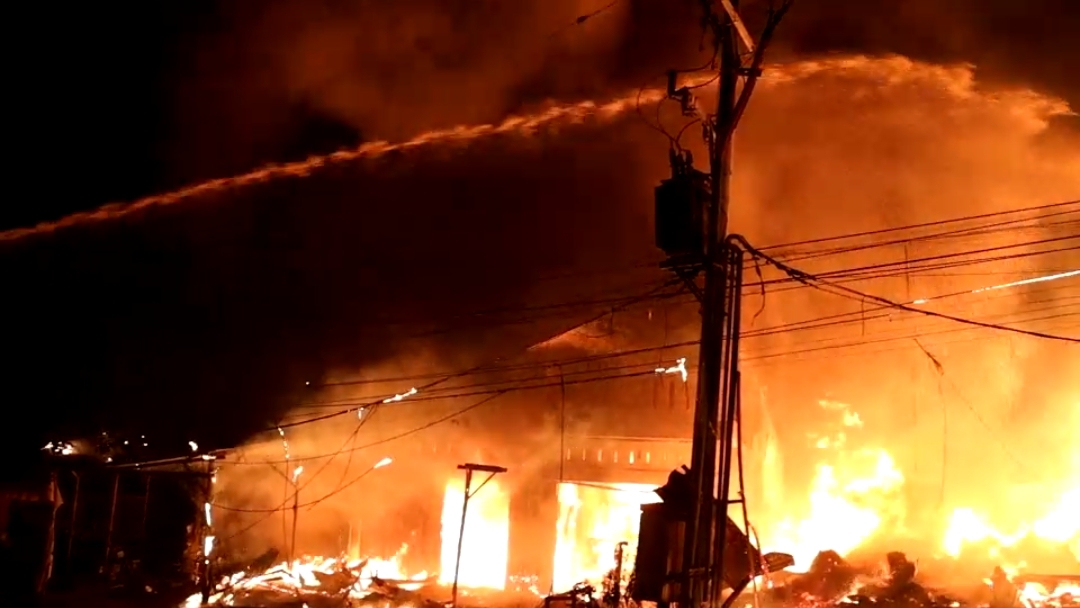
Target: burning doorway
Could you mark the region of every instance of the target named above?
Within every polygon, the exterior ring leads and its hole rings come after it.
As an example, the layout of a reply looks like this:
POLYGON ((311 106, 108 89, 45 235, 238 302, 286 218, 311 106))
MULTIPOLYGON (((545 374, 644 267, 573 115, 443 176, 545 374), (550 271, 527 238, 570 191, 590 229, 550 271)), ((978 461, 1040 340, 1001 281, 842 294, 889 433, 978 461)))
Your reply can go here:
POLYGON ((616 566, 615 553, 619 543, 625 542, 623 579, 628 575, 636 553, 642 505, 661 502, 654 492, 656 485, 633 483, 558 483, 559 512, 554 559, 553 581, 555 590, 566 590, 583 581, 600 589, 606 575, 616 566))

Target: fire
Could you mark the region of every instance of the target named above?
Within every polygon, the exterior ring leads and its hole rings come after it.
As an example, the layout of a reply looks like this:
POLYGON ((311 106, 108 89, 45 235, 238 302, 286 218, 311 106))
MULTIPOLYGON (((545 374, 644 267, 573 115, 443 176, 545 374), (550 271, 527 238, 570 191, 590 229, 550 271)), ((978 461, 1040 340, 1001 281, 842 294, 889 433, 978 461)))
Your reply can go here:
POLYGON ((809 496, 807 513, 801 520, 786 516, 775 528, 761 530, 766 550, 790 553, 795 559, 797 568, 807 568, 819 552, 831 549, 844 556, 866 542, 888 521, 901 519, 903 502, 898 493, 905 480, 889 452, 879 448, 866 448, 846 452, 847 431, 863 426, 861 418, 845 404, 824 401, 819 404, 825 410, 839 411, 841 427, 833 434, 810 437, 815 449, 826 453, 825 460, 817 465, 809 496))
POLYGON ((1018 598, 1023 604, 1029 608, 1060 606, 1076 601, 1080 596, 1080 585, 1059 585, 1052 590, 1039 583, 1033 582, 1027 582, 1019 589, 1018 598))
MULTIPOLYGON (((262 600, 267 601, 273 598, 294 600, 305 596, 362 599, 375 594, 373 584, 376 578, 393 581, 398 589, 413 590, 421 587, 429 577, 425 571, 411 576, 406 575, 402 566, 402 560, 408 549, 404 544, 396 555, 388 559, 374 557, 348 560, 335 558, 309 557, 279 564, 257 574, 242 572, 223 577, 210 596, 210 604, 226 606, 249 605, 250 601, 262 600)), ((193 608, 201 605, 201 594, 193 594, 184 603, 183 608, 193 608)))
POLYGON ((985 517, 968 508, 958 508, 953 511, 946 530, 943 545, 946 554, 958 559, 965 550, 973 551, 981 547, 986 549, 991 559, 998 559, 1003 549, 1012 548, 1026 539, 1033 538, 1048 544, 1066 546, 1080 561, 1080 486, 1063 493, 1057 502, 1045 515, 1031 524, 1023 523, 1013 526, 1010 531, 1004 532, 989 523, 985 517))
MULTIPOLYGON (((1038 497, 1023 496, 1028 507, 1027 519, 1016 517, 1014 513, 982 513, 964 506, 953 510, 944 536, 943 549, 947 555, 954 558, 984 551, 983 557, 1000 561, 1002 553, 1022 543, 1026 546, 1032 541, 1044 546, 1065 548, 1080 563, 1080 445, 1073 436, 1070 458, 1066 458, 1063 482, 1044 488, 1038 497)), ((1068 400, 1074 403, 1072 428, 1080 428, 1080 399, 1068 400)))
POLYGON ((606 574, 616 567, 615 551, 620 542, 626 542, 623 558, 623 573, 632 571, 638 537, 641 505, 660 502, 652 485, 623 483, 593 486, 561 482, 558 486, 559 515, 556 540, 553 579, 554 589, 564 591, 581 582, 587 582, 599 590, 606 574))
MULTIPOLYGON (((467 507, 458 578, 459 586, 503 590, 506 585, 509 543, 509 498, 495 479, 491 479, 478 490, 475 485, 470 489, 471 496, 467 507)), ((440 583, 453 584, 464 495, 464 484, 461 479, 448 481, 445 492, 441 522, 440 583)))

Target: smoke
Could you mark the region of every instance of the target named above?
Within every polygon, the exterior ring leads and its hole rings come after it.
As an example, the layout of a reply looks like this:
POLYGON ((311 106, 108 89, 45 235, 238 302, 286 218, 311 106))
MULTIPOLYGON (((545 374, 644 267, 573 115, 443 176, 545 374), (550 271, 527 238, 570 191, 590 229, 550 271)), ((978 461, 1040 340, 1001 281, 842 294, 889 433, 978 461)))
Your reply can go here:
POLYGON ((179 71, 188 76, 178 82, 177 124, 201 126, 176 132, 175 146, 186 154, 177 159, 176 172, 184 177, 247 167, 286 151, 304 132, 313 116, 337 126, 327 131, 330 146, 352 142, 332 140, 335 129, 341 139, 350 129, 366 140, 404 140, 422 131, 454 125, 488 123, 524 109, 522 104, 535 103, 606 71, 625 35, 629 3, 620 3, 575 26, 575 19, 601 8, 595 0, 560 0, 553 2, 488 2, 411 0, 389 4, 378 2, 326 3, 315 10, 306 2, 281 2, 268 9, 238 6, 219 16, 219 34, 207 33, 179 71), (530 91, 538 78, 547 84, 538 91, 530 91), (188 154, 193 148, 204 152, 200 159, 188 154))
MULTIPOLYGON (((650 0, 565 0, 515 3, 413 0, 388 4, 376 2, 324 3, 280 2, 271 7, 220 7, 177 61, 175 91, 174 174, 183 182, 224 172, 236 173, 266 161, 374 139, 401 140, 428 129, 494 121, 548 99, 573 100, 603 97, 645 84, 662 85, 665 70, 703 65, 706 61, 697 1, 657 2, 650 0)), ((848 0, 800 3, 780 29, 776 55, 799 59, 825 52, 898 53, 931 63, 976 62, 981 80, 1035 87, 1074 99, 1075 52, 1071 52, 1076 11, 1066 0, 1044 0, 1021 11, 1006 1, 945 3, 922 0, 879 9, 848 0)), ((748 1, 740 8, 753 30, 759 27, 766 2, 748 1)))
MULTIPOLYGON (((762 84, 738 136, 733 227, 759 245, 893 227, 940 218, 1001 211, 1074 198, 1080 191, 1080 143, 1068 136, 1047 138, 1055 116, 1069 112, 1063 102, 1028 90, 987 87, 978 82, 970 65, 934 66, 897 57, 873 58, 859 56, 790 64, 776 68, 762 84)), ((889 450, 905 477, 908 526, 925 531, 941 526, 940 514, 959 504, 994 510, 996 496, 1016 486, 1051 495, 1072 473, 1053 462, 1069 463, 1067 431, 1053 421, 1075 414, 1077 363, 1067 349, 1028 338, 960 328, 942 320, 908 319, 816 333, 792 333, 745 341, 748 424, 755 425, 758 389, 768 387, 770 415, 789 463, 807 442, 807 435, 829 425, 815 401, 829 397, 847 403, 867 424, 852 441, 889 450), (1050 432, 1058 432, 1061 450, 1033 449, 1050 432)), ((496 455, 508 436, 525 448, 505 481, 513 488, 532 478, 552 478, 560 438, 625 431, 639 421, 647 433, 666 419, 671 436, 687 430, 692 384, 658 392, 665 414, 643 406, 641 395, 654 392, 655 378, 567 387, 565 403, 558 389, 504 395, 470 413, 384 445, 393 452, 453 446, 426 459, 429 469, 408 472, 409 484, 372 477, 366 490, 329 499, 317 526, 341 527, 361 495, 376 496, 381 509, 399 509, 445 483, 459 461, 496 455), (634 407, 634 421, 614 411, 634 407), (595 406, 600 403, 621 404, 610 411, 595 406)), ((664 176, 663 139, 630 120, 588 135, 575 129, 543 142, 557 152, 543 157, 546 176, 575 174, 556 160, 563 153, 593 159, 595 173, 560 187, 595 206, 592 222, 552 221, 530 245, 551 254, 590 243, 589 263, 599 266, 649 258, 649 187, 664 176), (578 146, 600 140, 602 154, 587 154, 578 146), (594 179, 610 190, 599 196, 586 196, 594 179), (580 229, 578 239, 555 236, 580 229)), ((607 350, 677 343, 694 338, 696 307, 684 300, 617 313, 530 351, 532 360, 562 359, 607 350)), ((856 288, 899 301, 1004 282, 1019 274, 1076 267, 1077 253, 1073 250, 942 273, 856 284, 856 288)), ((991 298, 944 305, 952 315, 1011 319, 1034 307, 1056 306, 1069 315, 1070 286, 1051 286, 1042 292, 1004 290, 991 298)), ((758 328, 860 309, 859 304, 806 289, 767 293, 758 328)), ((352 442, 373 443, 423 426, 469 404, 462 400, 441 404, 407 401, 379 411, 352 442)), ((474 350, 462 342, 416 357, 401 351, 390 368, 337 369, 334 378, 384 378, 458 367, 446 354, 474 350)), ((942 254, 949 247, 916 243, 905 252, 903 246, 795 264, 813 272, 942 254)), ((295 430, 297 455, 331 454, 356 425, 355 419, 295 430)), ((319 496, 382 455, 377 446, 350 455, 337 455, 309 492, 319 496)), ((1012 234, 989 234, 952 243, 953 250, 990 248, 1054 237, 1053 229, 1035 227, 1012 234)), ((794 510, 812 471, 772 464, 786 475, 784 511, 794 510)), ((340 387, 319 397, 324 400, 364 399, 408 388, 400 382, 375 388, 340 387)), ((260 503, 265 509, 280 503, 280 479, 268 474, 270 489, 260 503)), ((274 438, 252 452, 252 461, 281 449, 274 438)), ((246 476, 224 492, 229 499, 249 493, 246 476)), ((936 531, 920 536, 921 551, 933 553, 936 531)), ((514 155, 536 161, 535 149, 512 145, 514 155)), ((1068 334, 1067 321, 1033 327, 1068 334)), ((762 504, 761 531, 777 514, 762 504)), ((688 350, 642 355, 660 361, 688 350)), ((300 528, 322 539, 329 534, 304 523, 300 528)), ((484 144, 467 158, 474 164, 488 151, 484 144)), ((1003 506, 995 514, 1005 520, 1018 511, 1003 506)), ((670 130, 677 128, 679 117, 662 115, 670 130)), ((764 491, 749 477, 750 495, 764 491)), ((557 379, 559 371, 550 367, 539 373, 557 379)), ((529 290, 535 279, 523 279, 518 288, 529 290)), ((575 248, 574 263, 587 259, 575 248)), ((476 379, 450 382, 451 389, 476 379)), ((881 543, 898 543, 894 534, 881 543)), ((556 213, 550 200, 544 212, 556 213)))

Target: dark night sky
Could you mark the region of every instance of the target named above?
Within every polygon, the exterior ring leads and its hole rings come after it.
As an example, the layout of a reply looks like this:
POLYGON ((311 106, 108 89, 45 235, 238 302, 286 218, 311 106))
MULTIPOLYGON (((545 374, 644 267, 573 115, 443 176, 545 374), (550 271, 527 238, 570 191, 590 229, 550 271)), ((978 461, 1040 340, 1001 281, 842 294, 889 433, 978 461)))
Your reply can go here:
MULTIPOLYGON (((304 379, 319 378, 329 368, 381 360, 411 348, 401 337, 423 331, 408 323, 451 311, 521 304, 546 272, 609 264, 642 249, 639 244, 590 238, 590 229, 608 223, 603 207, 551 202, 551 175, 559 175, 580 201, 619 197, 618 170, 595 161, 622 144, 617 135, 567 138, 508 157, 494 142, 459 152, 452 163, 436 154, 408 160, 390 159, 358 176, 340 169, 306 182, 278 182, 137 218, 0 247, 5 304, 3 404, 41 427, 65 419, 88 425, 130 417, 135 427, 180 431, 206 427, 200 418, 213 414, 230 418, 212 440, 231 442, 296 400, 304 379)), ((628 22, 605 26, 603 14, 585 26, 561 28, 593 3, 496 0, 417 0, 384 2, 273 2, 173 1, 22 8, 14 26, 26 46, 9 50, 6 69, 8 194, 0 208, 0 228, 21 226, 200 180, 358 143, 368 137, 397 139, 430 127, 497 118, 548 98, 574 100, 640 86, 644 78, 695 62, 695 1, 627 0, 628 22)), ((1059 94, 1080 108, 1080 3, 1073 0, 882 0, 801 0, 781 29, 778 53, 897 52, 919 59, 975 62, 983 76, 1059 94)), ((550 329, 539 327, 497 340, 470 325, 428 345, 442 354, 464 339, 488 356, 550 329)), ((649 217, 623 217, 610 235, 649 234, 649 217)), ((581 285, 561 284, 549 292, 552 300, 591 296, 581 285)), ((611 291, 627 289, 612 278, 611 291)))

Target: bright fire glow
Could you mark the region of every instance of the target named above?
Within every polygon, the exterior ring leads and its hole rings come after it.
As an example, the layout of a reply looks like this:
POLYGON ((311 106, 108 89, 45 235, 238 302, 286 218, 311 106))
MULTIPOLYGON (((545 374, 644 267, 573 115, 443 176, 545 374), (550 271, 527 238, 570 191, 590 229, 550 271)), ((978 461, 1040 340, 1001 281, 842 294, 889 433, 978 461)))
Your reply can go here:
POLYGON ((1041 606, 1059 606, 1066 605, 1066 598, 1072 601, 1080 597, 1080 585, 1071 584, 1061 585, 1052 590, 1039 583, 1029 582, 1020 587, 1018 599, 1027 607, 1034 608, 1041 606))
MULTIPOLYGON (((1042 544, 1064 546, 1072 553, 1080 568, 1080 441, 1073 439, 1070 458, 1064 463, 1063 483, 1057 484, 1057 492, 1029 502, 1037 509, 1031 519, 1003 518, 1001 513, 986 514, 970 508, 957 508, 952 512, 943 541, 943 548, 950 557, 983 553, 982 557, 998 559, 1002 551, 1034 538, 1042 544)), ((1080 428, 1080 399, 1076 399, 1073 409, 1072 429, 1080 428)))
POLYGON ((1004 532, 990 523, 987 518, 968 508, 954 509, 948 525, 943 543, 944 550, 951 557, 958 558, 967 551, 985 550, 988 558, 997 559, 1003 549, 1014 547, 1020 542, 1032 537, 1050 544, 1067 546, 1080 562, 1080 485, 1062 494, 1056 503, 1052 502, 1045 515, 1030 524, 1021 522, 1004 532))
POLYGON ((844 404, 833 402, 820 402, 823 409, 836 415, 840 426, 833 434, 810 437, 812 444, 821 454, 809 495, 807 512, 802 518, 786 517, 775 526, 759 530, 766 550, 791 554, 795 559, 797 569, 805 570, 820 551, 833 550, 844 555, 859 547, 877 532, 885 522, 902 518, 903 501, 899 494, 905 480, 889 453, 879 448, 867 448, 846 451, 847 432, 860 428, 863 423, 859 415, 844 404))
MULTIPOLYGON (((478 483, 472 485, 465 523, 458 580, 460 587, 496 589, 505 589, 508 564, 509 534, 509 498, 494 478, 477 491, 478 483)), ((446 486, 441 520, 440 583, 453 584, 464 495, 464 482, 460 479, 452 479, 446 486)))
POLYGON ((679 375, 684 383, 688 381, 688 371, 686 367, 686 363, 687 359, 684 357, 676 360, 675 365, 668 367, 659 367, 655 369, 655 374, 672 374, 679 375))
POLYGON ((641 484, 604 484, 586 485, 561 482, 558 486, 559 513, 555 552, 553 582, 556 591, 567 591, 577 583, 586 582, 599 589, 606 574, 616 566, 615 552, 619 542, 626 542, 623 558, 623 579, 632 571, 638 537, 641 505, 660 502, 659 498, 653 491, 656 486, 641 484))

